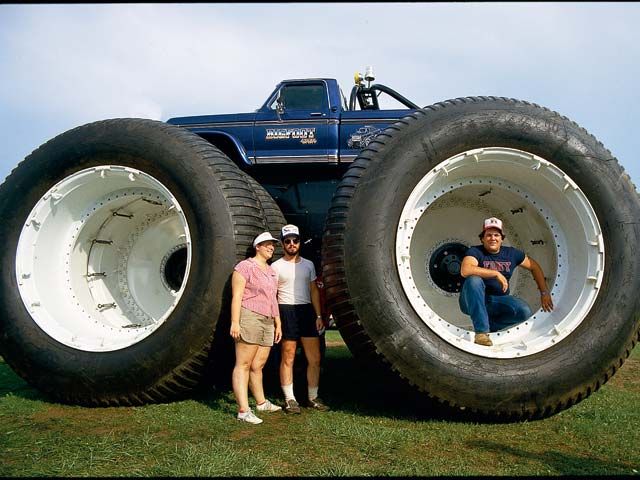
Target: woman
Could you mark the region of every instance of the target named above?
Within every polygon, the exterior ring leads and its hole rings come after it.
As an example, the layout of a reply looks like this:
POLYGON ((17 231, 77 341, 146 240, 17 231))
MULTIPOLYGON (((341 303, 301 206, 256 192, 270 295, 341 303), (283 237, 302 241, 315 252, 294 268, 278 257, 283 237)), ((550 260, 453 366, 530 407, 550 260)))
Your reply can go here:
POLYGON ((242 261, 237 264, 232 275, 231 325, 230 333, 235 341, 235 365, 232 376, 232 385, 238 408, 237 419, 254 424, 263 423, 248 406, 248 389, 249 387, 256 401, 256 410, 262 412, 272 412, 281 410, 280 406, 273 405, 264 395, 262 377, 262 370, 266 362, 272 345, 280 341, 282 334, 277 301, 277 273, 266 263, 273 256, 277 240, 268 232, 263 232, 254 239, 255 256, 242 261))

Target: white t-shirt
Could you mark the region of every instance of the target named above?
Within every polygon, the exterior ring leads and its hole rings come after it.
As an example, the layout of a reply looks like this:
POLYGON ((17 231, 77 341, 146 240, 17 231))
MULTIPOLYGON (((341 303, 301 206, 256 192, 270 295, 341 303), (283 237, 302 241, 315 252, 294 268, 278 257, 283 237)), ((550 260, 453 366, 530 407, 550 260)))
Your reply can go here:
POLYGON ((316 272, 313 262, 299 256, 299 262, 287 261, 281 258, 270 265, 278 274, 278 303, 290 305, 303 304, 311 303, 310 290, 310 283, 316 279, 316 272))

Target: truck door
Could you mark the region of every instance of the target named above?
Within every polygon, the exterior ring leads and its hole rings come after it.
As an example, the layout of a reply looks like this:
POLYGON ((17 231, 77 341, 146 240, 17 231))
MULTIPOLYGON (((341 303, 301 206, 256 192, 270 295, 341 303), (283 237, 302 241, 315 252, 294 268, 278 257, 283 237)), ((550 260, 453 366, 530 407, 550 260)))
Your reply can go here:
MULTIPOLYGON (((329 141, 328 137, 329 103, 326 84, 322 81, 285 83, 266 105, 257 112, 254 130, 254 159, 255 163, 318 162, 329 162, 329 141), (277 112, 278 98, 285 110, 277 112)), ((330 159, 335 162, 335 155, 330 159)))

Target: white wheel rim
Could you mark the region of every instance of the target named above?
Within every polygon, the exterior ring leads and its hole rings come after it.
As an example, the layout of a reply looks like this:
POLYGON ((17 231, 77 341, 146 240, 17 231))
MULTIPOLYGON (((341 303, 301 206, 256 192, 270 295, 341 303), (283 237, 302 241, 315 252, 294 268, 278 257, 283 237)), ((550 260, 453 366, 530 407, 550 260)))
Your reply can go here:
POLYGON ((62 344, 81 350, 94 352, 118 350, 135 344, 147 337, 165 322, 178 303, 186 285, 191 261, 191 241, 188 225, 182 209, 169 190, 156 179, 140 170, 121 166, 100 166, 79 171, 65 178, 54 186, 39 200, 30 213, 20 235, 16 257, 16 274, 20 295, 33 320, 51 337, 62 344), (186 265, 181 286, 167 279, 166 267, 168 256, 181 248, 186 249, 186 265))
POLYGON ((396 262, 402 286, 413 308, 424 323, 445 341, 467 352, 486 357, 515 358, 534 354, 557 344, 580 325, 595 302, 602 279, 604 267, 604 243, 598 220, 587 198, 572 179, 557 166, 535 155, 515 149, 493 147, 464 152, 441 163, 423 177, 412 191, 401 214, 396 237, 396 262), (432 254, 444 244, 457 242, 468 246, 481 244, 478 237, 483 219, 493 216, 503 219, 505 237, 504 243, 523 250, 540 264, 545 274, 555 307, 552 312, 544 312, 540 307, 539 293, 530 273, 522 268, 515 270, 510 282, 511 294, 526 300, 532 308, 533 316, 521 324, 490 334, 493 344, 492 348, 474 344, 474 334, 470 318, 461 312, 458 303, 459 293, 444 292, 430 277, 428 267, 432 254))

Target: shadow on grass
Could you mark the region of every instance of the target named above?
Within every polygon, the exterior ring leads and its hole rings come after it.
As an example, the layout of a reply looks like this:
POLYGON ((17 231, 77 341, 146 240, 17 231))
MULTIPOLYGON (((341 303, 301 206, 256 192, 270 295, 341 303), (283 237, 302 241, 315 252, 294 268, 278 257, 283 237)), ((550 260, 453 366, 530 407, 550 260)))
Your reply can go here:
MULTIPOLYGON (((420 420, 431 420, 438 419, 452 421, 467 421, 458 411, 454 411, 420 393, 401 381, 399 377, 382 370, 374 365, 353 357, 346 346, 328 348, 323 363, 320 387, 320 395, 334 410, 370 416, 420 420)), ((302 383, 305 389, 304 372, 298 372, 298 383, 302 383)), ((304 390, 301 398, 306 398, 304 390)))
POLYGON ((465 443, 469 451, 477 451, 482 450, 503 457, 507 455, 514 457, 514 462, 518 463, 517 458, 523 459, 546 465, 550 474, 569 475, 598 475, 631 473, 633 466, 601 460, 592 457, 567 454, 557 450, 540 452, 534 452, 507 445, 486 440, 473 440, 465 443))
MULTIPOLYGON (((323 359, 319 395, 334 411, 378 417, 419 420, 443 420, 461 422, 479 422, 478 418, 470 416, 466 412, 448 407, 428 398, 425 394, 418 392, 395 376, 353 357, 347 347, 343 345, 328 347, 323 359)), ((267 364, 263 370, 263 380, 265 395, 271 400, 283 405, 283 396, 280 385, 278 368, 280 356, 278 346, 273 346, 267 364)), ((197 395, 197 400, 213 408, 220 405, 219 397, 224 394, 233 402, 230 382, 232 365, 227 364, 224 369, 219 369, 215 383, 215 388, 206 390, 197 395)), ((302 406, 307 396, 306 363, 300 347, 294 363, 294 388, 296 397, 302 406)), ((231 407, 227 401, 226 408, 231 407)))
POLYGON ((11 395, 29 400, 35 400, 50 401, 50 399, 44 394, 30 385, 13 371, 8 364, 7 365, 1 357, 0 360, 0 397, 11 395))

